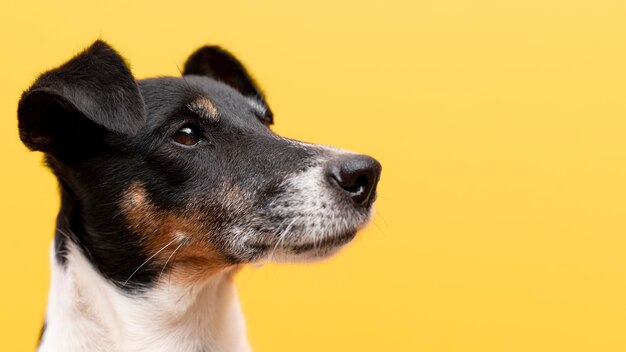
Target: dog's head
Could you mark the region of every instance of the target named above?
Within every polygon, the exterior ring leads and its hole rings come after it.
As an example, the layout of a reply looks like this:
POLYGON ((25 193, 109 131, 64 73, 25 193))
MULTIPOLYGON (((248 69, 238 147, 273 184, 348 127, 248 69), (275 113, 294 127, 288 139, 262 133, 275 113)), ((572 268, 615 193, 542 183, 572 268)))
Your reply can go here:
POLYGON ((349 242, 370 218, 381 167, 373 158, 336 149, 283 138, 270 131, 273 116, 262 93, 240 63, 228 53, 216 47, 202 47, 188 58, 182 78, 166 77, 136 81, 122 58, 106 44, 99 41, 64 65, 42 75, 23 95, 18 108, 20 138, 31 149, 45 152, 48 164, 59 178, 63 195, 63 206, 58 220, 57 257, 63 261, 64 242, 73 241, 105 276, 124 287, 142 287, 157 282, 165 271, 170 280, 197 281, 231 265, 271 260, 286 261, 310 260, 327 257, 349 242))

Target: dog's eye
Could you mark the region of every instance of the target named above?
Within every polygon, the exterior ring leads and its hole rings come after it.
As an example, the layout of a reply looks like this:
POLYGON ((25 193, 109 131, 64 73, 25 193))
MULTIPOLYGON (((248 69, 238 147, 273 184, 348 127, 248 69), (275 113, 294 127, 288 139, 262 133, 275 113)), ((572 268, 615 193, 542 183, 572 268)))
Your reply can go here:
POLYGON ((173 141, 179 144, 187 146, 192 146, 196 144, 200 141, 200 136, 196 129, 192 126, 186 125, 179 129, 172 137, 173 141))

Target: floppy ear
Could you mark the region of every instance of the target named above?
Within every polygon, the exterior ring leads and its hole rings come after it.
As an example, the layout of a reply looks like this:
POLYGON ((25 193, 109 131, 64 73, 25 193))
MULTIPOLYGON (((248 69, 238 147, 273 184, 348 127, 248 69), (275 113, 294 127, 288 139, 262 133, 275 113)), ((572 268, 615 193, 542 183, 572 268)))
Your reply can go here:
POLYGON ((224 83, 232 87, 243 95, 256 101, 264 111, 260 112, 260 118, 267 124, 273 123, 273 114, 265 100, 264 95, 242 65, 233 55, 217 46, 204 46, 192 54, 185 63, 183 75, 196 75, 207 76, 224 83))
POLYGON ((39 150, 57 156, 64 152, 80 153, 81 143, 91 141, 97 133, 101 135, 107 131, 129 135, 135 134, 144 123, 146 116, 144 103, 135 80, 122 57, 103 41, 96 41, 93 45, 63 65, 41 75, 31 87, 23 93, 18 106, 18 122, 20 137, 24 144, 32 150, 39 150))

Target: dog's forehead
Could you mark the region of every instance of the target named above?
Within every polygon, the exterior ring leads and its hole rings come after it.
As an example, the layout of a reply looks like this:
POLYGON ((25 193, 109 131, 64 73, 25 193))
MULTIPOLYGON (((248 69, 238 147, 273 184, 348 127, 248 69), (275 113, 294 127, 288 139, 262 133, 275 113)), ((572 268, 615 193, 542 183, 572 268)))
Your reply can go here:
POLYGON ((181 78, 175 77, 165 77, 145 79, 138 82, 144 101, 148 118, 148 124, 154 127, 162 123, 165 119, 183 111, 189 111, 202 118, 215 120, 218 116, 222 119, 232 119, 236 117, 254 116, 255 113, 261 113, 262 108, 258 102, 243 96, 238 92, 227 85, 207 77, 197 76, 186 76, 181 78))

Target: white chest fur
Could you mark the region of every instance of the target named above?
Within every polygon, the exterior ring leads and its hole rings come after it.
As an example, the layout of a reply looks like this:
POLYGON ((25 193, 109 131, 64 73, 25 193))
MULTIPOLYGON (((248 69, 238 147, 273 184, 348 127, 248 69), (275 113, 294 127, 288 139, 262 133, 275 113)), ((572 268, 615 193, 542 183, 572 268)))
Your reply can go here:
POLYGON ((52 277, 46 316, 46 329, 39 348, 39 352, 58 351, 121 351, 125 352, 144 351, 249 351, 246 335, 245 324, 238 300, 235 286, 228 272, 219 273, 206 282, 184 287, 168 283, 167 275, 163 275, 163 283, 141 296, 127 295, 100 275, 76 247, 69 245, 66 267, 60 266, 51 252, 52 277))

